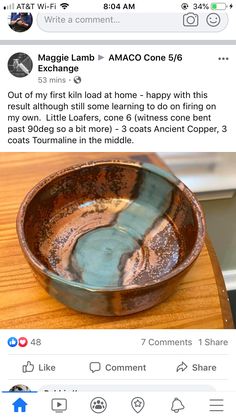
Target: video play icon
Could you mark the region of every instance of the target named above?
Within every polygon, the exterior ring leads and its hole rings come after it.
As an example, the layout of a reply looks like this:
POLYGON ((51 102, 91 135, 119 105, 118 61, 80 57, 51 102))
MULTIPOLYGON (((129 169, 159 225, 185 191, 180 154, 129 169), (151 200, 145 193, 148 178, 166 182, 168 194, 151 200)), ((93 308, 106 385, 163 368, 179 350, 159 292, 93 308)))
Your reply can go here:
POLYGON ((51 409, 57 413, 61 413, 67 410, 67 399, 63 398, 56 398, 51 400, 51 409))

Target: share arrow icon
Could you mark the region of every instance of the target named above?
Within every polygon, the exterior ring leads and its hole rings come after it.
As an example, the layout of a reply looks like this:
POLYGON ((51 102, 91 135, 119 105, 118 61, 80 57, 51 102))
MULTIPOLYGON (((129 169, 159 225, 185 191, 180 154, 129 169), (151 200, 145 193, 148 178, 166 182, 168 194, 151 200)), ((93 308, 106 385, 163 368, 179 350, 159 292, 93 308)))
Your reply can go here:
POLYGON ((178 372, 183 372, 189 367, 183 362, 180 364, 179 364, 176 370, 178 372))

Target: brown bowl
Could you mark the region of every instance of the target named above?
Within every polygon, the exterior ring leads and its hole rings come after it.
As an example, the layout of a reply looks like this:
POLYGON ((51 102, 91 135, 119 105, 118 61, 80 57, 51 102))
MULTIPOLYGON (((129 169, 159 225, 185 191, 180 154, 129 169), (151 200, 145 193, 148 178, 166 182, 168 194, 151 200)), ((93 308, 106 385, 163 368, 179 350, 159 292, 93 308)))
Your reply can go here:
POLYGON ((173 175, 149 164, 129 161, 96 161, 63 169, 42 180, 27 194, 19 210, 17 221, 17 228, 20 245, 29 263, 40 282, 49 293, 65 304, 79 311, 101 315, 125 315, 141 311, 161 302, 174 292, 180 279, 190 267, 200 253, 204 242, 205 228, 203 213, 197 200, 187 187, 173 175))

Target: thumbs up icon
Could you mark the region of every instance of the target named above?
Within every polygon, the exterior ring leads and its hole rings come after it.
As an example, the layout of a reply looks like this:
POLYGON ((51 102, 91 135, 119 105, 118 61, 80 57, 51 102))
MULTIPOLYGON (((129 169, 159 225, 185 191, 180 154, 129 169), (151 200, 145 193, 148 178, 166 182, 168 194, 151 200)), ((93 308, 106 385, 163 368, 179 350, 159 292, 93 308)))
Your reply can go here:
POLYGON ((23 365, 22 368, 23 373, 29 373, 34 371, 34 365, 29 361, 27 361, 26 365, 23 365))

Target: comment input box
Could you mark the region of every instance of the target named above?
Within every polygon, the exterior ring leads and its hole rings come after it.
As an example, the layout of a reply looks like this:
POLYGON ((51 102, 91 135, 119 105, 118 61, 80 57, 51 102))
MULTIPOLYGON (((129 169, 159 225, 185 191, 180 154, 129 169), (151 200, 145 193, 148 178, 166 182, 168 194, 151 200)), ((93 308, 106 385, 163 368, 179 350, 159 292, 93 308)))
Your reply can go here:
POLYGON ((119 32, 123 33, 142 32, 159 33, 163 32, 168 33, 168 32, 199 33, 203 32, 210 33, 223 31, 228 26, 228 17, 226 13, 219 15, 215 13, 204 13, 198 14, 190 13, 186 14, 178 13, 135 13, 131 15, 120 13, 72 13, 44 14, 40 13, 38 16, 38 25, 40 29, 46 32, 119 32), (211 20, 210 15, 215 15, 215 21, 211 20))

